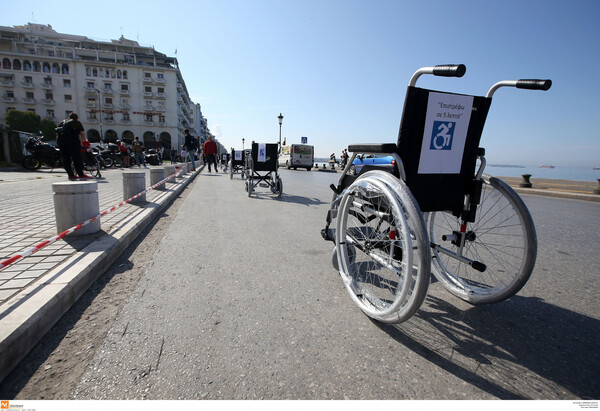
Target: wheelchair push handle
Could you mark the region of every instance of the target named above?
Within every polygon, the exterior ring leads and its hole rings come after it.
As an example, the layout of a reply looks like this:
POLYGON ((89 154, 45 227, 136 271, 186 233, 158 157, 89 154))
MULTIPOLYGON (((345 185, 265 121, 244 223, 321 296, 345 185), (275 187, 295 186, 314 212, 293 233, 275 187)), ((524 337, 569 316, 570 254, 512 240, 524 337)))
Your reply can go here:
POLYGON ((433 68, 433 75, 437 76, 450 77, 463 77, 466 72, 466 67, 463 63, 458 65, 438 65, 433 68))
POLYGON ((438 65, 434 67, 425 67, 421 68, 414 73, 409 82, 409 86, 414 87, 419 77, 424 74, 432 74, 436 76, 451 77, 462 77, 466 72, 466 67, 464 64, 452 65, 438 65))
POLYGON ((540 90, 545 91, 549 90, 552 84, 552 80, 526 79, 522 79, 517 81, 516 88, 534 90, 540 90))
POLYGON ((504 87, 515 87, 520 89, 537 90, 548 91, 551 87, 552 81, 548 79, 544 80, 538 79, 520 79, 522 80, 502 81, 497 83, 492 86, 485 97, 491 98, 497 89, 504 87))

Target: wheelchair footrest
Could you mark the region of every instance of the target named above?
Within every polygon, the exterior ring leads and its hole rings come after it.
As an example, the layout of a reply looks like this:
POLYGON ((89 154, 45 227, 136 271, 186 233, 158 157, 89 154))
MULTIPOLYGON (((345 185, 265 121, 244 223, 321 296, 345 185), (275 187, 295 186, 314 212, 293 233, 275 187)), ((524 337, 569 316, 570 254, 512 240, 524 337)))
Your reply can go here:
POLYGON ((329 228, 327 229, 323 229, 321 230, 321 234, 324 240, 334 242, 335 240, 335 229, 329 228))

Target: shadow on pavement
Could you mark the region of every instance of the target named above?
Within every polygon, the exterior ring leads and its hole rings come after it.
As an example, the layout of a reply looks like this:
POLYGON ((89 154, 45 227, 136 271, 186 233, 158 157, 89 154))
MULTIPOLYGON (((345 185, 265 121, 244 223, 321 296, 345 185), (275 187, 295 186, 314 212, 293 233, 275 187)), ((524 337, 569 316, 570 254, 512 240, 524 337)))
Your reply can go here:
POLYGON ((428 296, 421 310, 411 319, 405 323, 397 325, 376 324, 397 341, 444 370, 490 394, 502 399, 600 399, 600 338, 600 321, 547 303, 538 298, 513 297, 507 301, 492 305, 472 307, 464 311, 437 297, 428 296))

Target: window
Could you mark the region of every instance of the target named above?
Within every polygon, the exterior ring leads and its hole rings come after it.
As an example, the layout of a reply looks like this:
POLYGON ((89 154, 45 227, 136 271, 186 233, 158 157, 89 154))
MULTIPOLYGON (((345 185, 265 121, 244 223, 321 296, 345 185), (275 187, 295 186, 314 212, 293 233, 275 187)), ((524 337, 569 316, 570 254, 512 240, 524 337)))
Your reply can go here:
POLYGON ((32 77, 30 76, 26 76, 24 77, 24 81, 26 84, 30 84, 34 83, 32 81, 32 77))
POLYGON ((48 102, 49 101, 53 100, 53 94, 51 93, 47 93, 45 94, 45 98, 48 102))
POLYGON ((130 117, 129 112, 123 112, 122 116, 122 120, 125 121, 130 121, 130 117))
POLYGON ((112 111, 110 112, 105 113, 105 115, 104 119, 107 120, 114 120, 113 114, 112 111))
POLYGON ((2 68, 5 69, 11 69, 11 64, 10 59, 6 58, 3 59, 2 68))
POLYGON ((121 100, 121 104, 127 106, 129 105, 129 100, 128 98, 124 98, 122 99, 121 100))
POLYGON ((52 78, 50 77, 45 77, 44 80, 44 84, 48 85, 52 85, 52 78))
POLYGON ((104 89, 107 90, 112 90, 112 84, 110 83, 104 83, 104 89))
POLYGON ((145 71, 144 76, 146 79, 150 79, 152 78, 152 74, 148 72, 146 72, 145 71))
MULTIPOLYGON (((43 65, 43 72, 46 73, 50 73, 51 71, 50 64, 46 62, 44 62, 43 65)), ((36 63, 34 63, 34 71, 36 71, 35 68, 36 63)))
POLYGON ((112 105, 113 103, 113 99, 110 97, 106 97, 105 100, 105 104, 107 104, 112 105))
POLYGON ((158 122, 161 123, 165 123, 165 116, 163 115, 159 115, 158 118, 158 122))
POLYGON ((62 74, 67 75, 69 74, 69 68, 68 64, 64 64, 61 66, 62 74))
POLYGON ((32 71, 32 67, 30 62, 26 60, 25 59, 23 66, 23 70, 26 71, 32 71))
MULTIPOLYGON (((41 70, 41 66, 39 62, 38 61, 34 61, 33 64, 33 71, 36 72, 40 72, 41 70)), ((48 72, 50 72, 49 68, 49 64, 46 68, 46 65, 44 68, 44 72, 50 73, 48 72)), ((45 64, 47 64, 46 62, 45 64)))
POLYGON ((52 73, 59 74, 60 74, 60 67, 57 63, 53 63, 52 68, 52 73))
POLYGON ((129 89, 129 85, 127 84, 121 84, 121 90, 126 91, 130 90, 129 89))
POLYGON ((164 74, 162 73, 157 73, 157 78, 162 79, 164 79, 164 74))
POLYGON ((21 70, 21 64, 20 60, 16 59, 14 60, 13 61, 13 69, 16 70, 21 70))
POLYGON ((122 74, 121 70, 117 70, 117 78, 120 79, 122 78, 122 74))
POLYGON ((96 102, 96 98, 94 97, 88 97, 88 98, 87 102, 88 106, 96 105, 97 104, 96 102))
POLYGON ((164 87, 158 87, 158 93, 160 94, 164 94, 164 87))
POLYGON ((164 108, 166 107, 165 102, 163 101, 159 101, 158 104, 159 107, 164 108))
POLYGON ((86 67, 86 75, 88 76, 92 76, 92 71, 91 67, 86 67))
POLYGON ((16 110, 16 108, 14 107, 7 107, 6 109, 6 113, 7 113, 11 110, 16 110))
POLYGON ((93 89, 94 87, 95 89, 95 83, 93 82, 88 81, 87 84, 87 88, 93 89))
POLYGON ((151 107, 152 105, 152 101, 148 100, 145 100, 144 102, 146 107, 151 107))
POLYGON ((151 93, 152 91, 152 87, 146 86, 145 88, 145 92, 147 93, 151 93))
POLYGON ((5 96, 5 97, 10 98, 14 98, 15 96, 14 97, 14 92, 11 90, 7 90, 5 96))
POLYGON ((127 70, 124 70, 123 73, 123 77, 124 79, 128 79, 128 75, 127 70))
POLYGON ((92 76, 94 77, 98 77, 98 72, 97 68, 93 68, 92 71, 92 76))
POLYGON ((104 74, 105 73, 104 77, 106 78, 110 78, 110 71, 109 69, 105 69, 105 70, 104 74))
POLYGON ((69 79, 63 79, 63 86, 67 88, 70 88, 71 86, 71 80, 69 79))
POLYGON ((70 95, 66 94, 65 96, 64 94, 64 101, 66 102, 70 102, 68 103, 72 102, 72 95, 70 95))
POLYGON ((149 121, 149 122, 153 121, 153 115, 150 113, 146 113, 145 115, 144 113, 145 119, 145 121, 149 121))
POLYGON ((55 117, 54 110, 47 110, 46 113, 46 117, 49 119, 53 119, 55 117))
POLYGON ((90 120, 95 120, 97 119, 96 112, 94 111, 88 111, 87 114, 87 119, 90 120))
POLYGON ((26 99, 34 99, 34 93, 32 92, 26 92, 26 99))
POLYGON ((35 109, 33 108, 31 108, 27 110, 29 112, 36 113, 35 109))

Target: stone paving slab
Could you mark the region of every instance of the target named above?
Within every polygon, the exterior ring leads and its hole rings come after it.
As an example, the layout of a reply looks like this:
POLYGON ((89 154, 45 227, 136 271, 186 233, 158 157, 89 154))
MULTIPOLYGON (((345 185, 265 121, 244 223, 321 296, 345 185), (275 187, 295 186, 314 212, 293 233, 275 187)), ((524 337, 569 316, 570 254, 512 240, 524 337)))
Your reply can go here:
MULTIPOLYGON (((0 171, 0 261, 19 253, 57 234, 53 198, 52 183, 68 180, 64 170, 41 169, 34 171, 0 171)), ((27 285, 25 279, 39 278, 69 257, 87 246, 101 235, 110 232, 129 216, 141 208, 137 205, 127 204, 101 218, 101 232, 81 237, 68 236, 52 244, 0 271, 0 306, 27 285)), ((100 212, 118 204, 124 200, 123 196, 122 169, 115 168, 102 171, 102 178, 97 180, 100 212)), ((152 190, 145 194, 147 202, 151 203, 158 198, 171 193, 174 187, 180 184, 166 183, 166 191, 152 190)), ((146 174, 146 187, 150 186, 150 169, 164 167, 164 166, 151 166, 147 169, 132 168, 132 170, 143 170, 146 174)))

